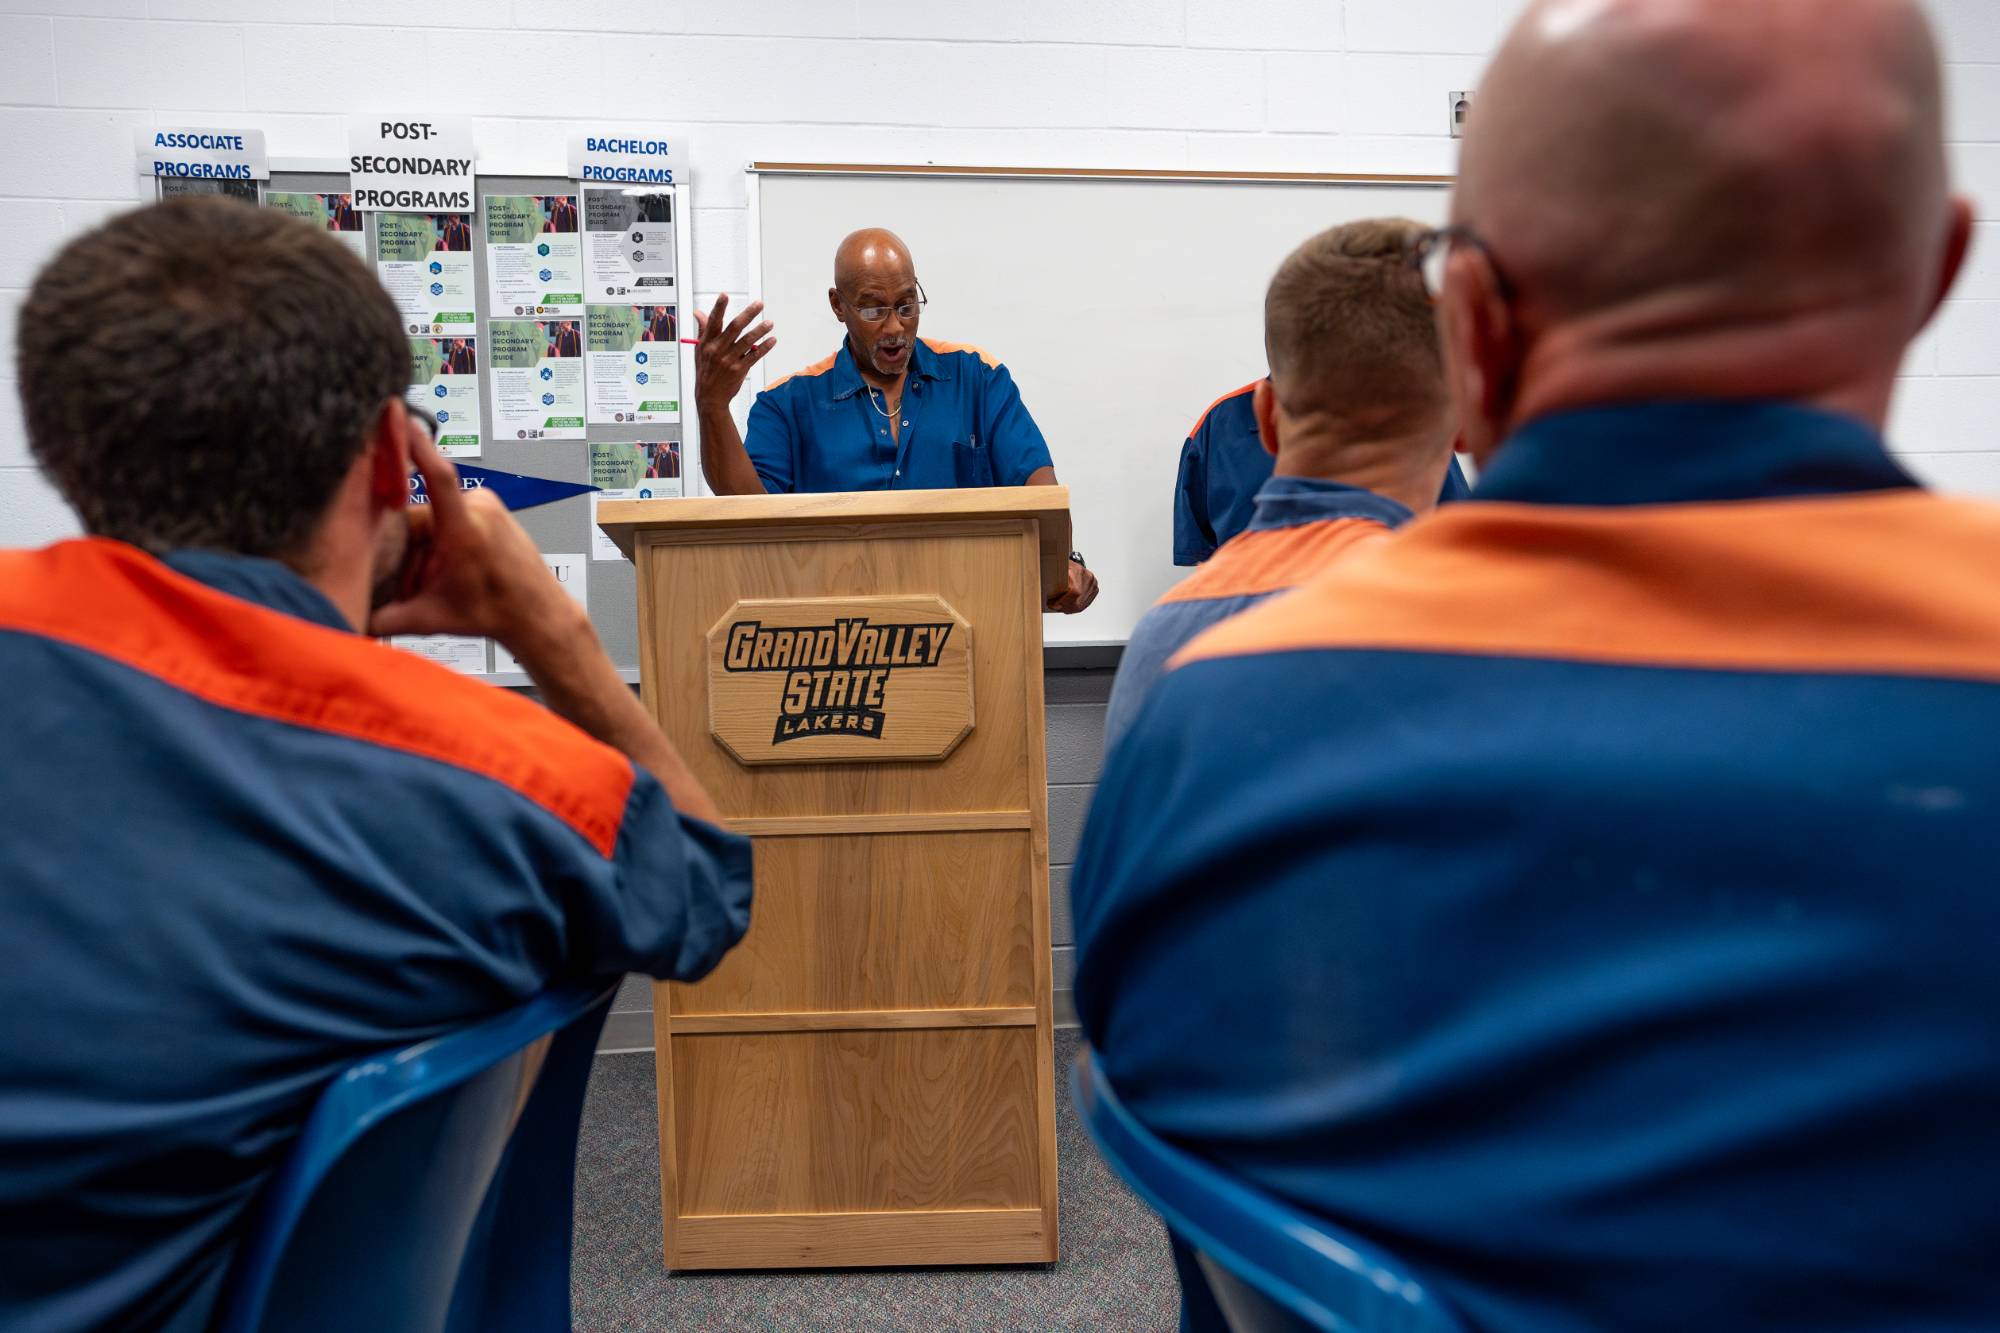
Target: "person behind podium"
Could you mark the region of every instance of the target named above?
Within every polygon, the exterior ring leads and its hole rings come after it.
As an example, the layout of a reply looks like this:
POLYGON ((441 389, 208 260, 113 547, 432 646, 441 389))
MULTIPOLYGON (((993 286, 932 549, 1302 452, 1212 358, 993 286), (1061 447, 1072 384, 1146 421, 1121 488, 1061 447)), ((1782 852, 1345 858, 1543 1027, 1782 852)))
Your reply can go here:
POLYGON ((1993 1329, 2000 1326, 2000 984, 1995 812, 2000 809, 2000 505, 1926 492, 1883 440, 1907 350, 1950 292, 1973 236, 1973 206, 1951 196, 1938 54, 1917 0, 1537 0, 1482 76, 1446 228, 1417 251, 1438 302, 1447 379, 1480 480, 1476 493, 1191 643, 1104 770, 1072 874, 1079 1020, 1132 1114, 1180 1148, 1405 1261, 1437 1302, 1483 1333, 1993 1329))
POLYGON ((1273 373, 1242 396, 1252 407, 1261 451, 1275 472, 1256 491, 1254 512, 1240 532, 1140 618, 1120 659, 1105 721, 1107 748, 1124 734, 1173 655, 1204 630, 1292 586, 1435 507, 1452 471, 1455 422, 1444 383, 1433 309, 1421 277, 1407 261, 1424 228, 1411 220, 1356 221, 1315 235, 1286 258, 1269 285, 1265 303, 1266 350, 1273 373))
POLYGON ((0 1329, 206 1329, 250 1204, 331 1078, 360 1056, 430 1037, 512 1006, 563 979, 625 972, 692 980, 709 970, 746 930, 751 883, 748 842, 716 827, 713 803, 607 659, 582 609, 553 581, 529 537, 489 492, 468 493, 404 403, 410 356, 395 307, 364 264, 325 231, 276 213, 198 197, 127 212, 70 243, 37 278, 20 312, 19 387, 31 449, 91 535, 38 550, 0 551, 0 941, 0 1236, 0 1329), (427 633, 492 636, 519 659, 548 708, 369 638, 427 633), (409 507, 413 464, 431 503, 409 507))
MULTIPOLYGON (((696 398, 704 475, 719 495, 1058 484, 1048 447, 1005 366, 977 347, 918 338, 918 326, 926 299, 905 244, 891 232, 871 227, 848 235, 837 248, 829 303, 847 331, 842 347, 820 361, 773 383, 755 397, 745 434, 739 433, 729 409, 749 370, 776 345, 771 320, 752 324, 764 307, 756 301, 730 321, 726 294, 706 316, 697 311, 696 398)), ((1067 589, 1050 600, 1049 609, 1073 614, 1097 597, 1097 579, 1073 551, 1067 589)))

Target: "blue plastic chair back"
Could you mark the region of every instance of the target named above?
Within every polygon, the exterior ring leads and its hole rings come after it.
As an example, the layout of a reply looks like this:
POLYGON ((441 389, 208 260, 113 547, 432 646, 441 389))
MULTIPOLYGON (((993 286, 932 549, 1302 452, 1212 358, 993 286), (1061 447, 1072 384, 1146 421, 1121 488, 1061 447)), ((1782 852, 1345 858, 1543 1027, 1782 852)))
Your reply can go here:
POLYGON ((1093 1050, 1083 1049, 1072 1070, 1072 1088, 1090 1134, 1113 1169, 1163 1218, 1171 1232, 1194 1249, 1225 1318, 1236 1333, 1293 1333, 1297 1330, 1327 1330, 1339 1333, 1468 1333, 1464 1324, 1416 1278, 1378 1249, 1233 1177, 1217 1167, 1157 1137, 1128 1111, 1108 1082, 1093 1050))
POLYGON ((570 1262, 576 1141, 595 1043, 618 983, 596 980, 561 985, 506 1013, 430 1040, 359 1061, 330 1084, 254 1209, 220 1302, 215 1333, 511 1333, 554 1333, 570 1329, 570 1262))

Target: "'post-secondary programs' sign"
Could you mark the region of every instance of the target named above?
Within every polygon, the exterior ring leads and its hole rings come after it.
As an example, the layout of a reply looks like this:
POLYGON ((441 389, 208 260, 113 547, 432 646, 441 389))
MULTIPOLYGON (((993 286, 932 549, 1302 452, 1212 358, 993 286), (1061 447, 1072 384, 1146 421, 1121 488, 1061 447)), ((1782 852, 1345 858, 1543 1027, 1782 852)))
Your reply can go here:
POLYGON ((661 187, 677 183, 676 169, 686 170, 686 139, 678 134, 596 128, 569 137, 570 175, 584 183, 661 187))
POLYGON ((157 177, 226 180, 267 180, 270 174, 265 139, 262 130, 206 127, 176 127, 139 131, 137 140, 141 174, 157 177))
POLYGON ((467 213, 474 210, 472 133, 469 118, 452 116, 408 119, 386 116, 357 117, 349 121, 351 189, 355 208, 362 211, 390 211, 424 213, 467 213))

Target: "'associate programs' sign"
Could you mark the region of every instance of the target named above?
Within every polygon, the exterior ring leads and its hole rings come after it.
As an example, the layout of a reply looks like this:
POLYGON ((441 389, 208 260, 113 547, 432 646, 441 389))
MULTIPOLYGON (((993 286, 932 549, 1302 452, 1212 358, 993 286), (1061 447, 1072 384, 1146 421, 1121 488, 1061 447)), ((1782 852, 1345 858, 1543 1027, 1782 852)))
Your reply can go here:
POLYGON ((659 132, 613 131, 599 129, 569 136, 569 163, 571 176, 586 184, 616 184, 642 186, 668 186, 676 183, 676 167, 686 161, 686 139, 678 134, 670 136, 659 132))
POLYGON ((270 176, 264 133, 260 130, 187 127, 139 131, 138 146, 141 174, 157 177, 226 180, 264 180, 270 176))
POLYGON ((466 117, 435 117, 423 120, 382 117, 357 118, 349 122, 351 185, 355 209, 366 211, 469 213, 474 210, 472 130, 466 117))

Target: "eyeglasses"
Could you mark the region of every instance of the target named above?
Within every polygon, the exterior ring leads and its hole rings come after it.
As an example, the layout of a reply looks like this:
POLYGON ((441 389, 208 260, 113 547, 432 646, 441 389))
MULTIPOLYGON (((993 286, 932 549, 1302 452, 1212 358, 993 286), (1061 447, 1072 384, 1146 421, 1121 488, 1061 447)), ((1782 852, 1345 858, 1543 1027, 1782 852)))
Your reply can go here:
MULTIPOLYGON (((857 317, 865 323, 874 324, 884 322, 892 308, 901 321, 909 322, 917 319, 928 301, 920 282, 917 285, 918 295, 916 300, 902 303, 893 306, 856 306, 849 302, 849 307, 857 317)), ((843 293, 842 300, 847 302, 847 298, 843 293)))
POLYGON ((1479 250, 1486 255, 1501 289, 1501 296, 1511 298, 1511 290, 1505 277, 1494 263, 1491 250, 1485 241, 1469 228, 1458 226, 1450 226, 1423 232, 1411 245, 1407 259, 1409 267, 1419 272, 1432 302, 1442 299, 1451 258, 1456 248, 1462 246, 1479 250))

